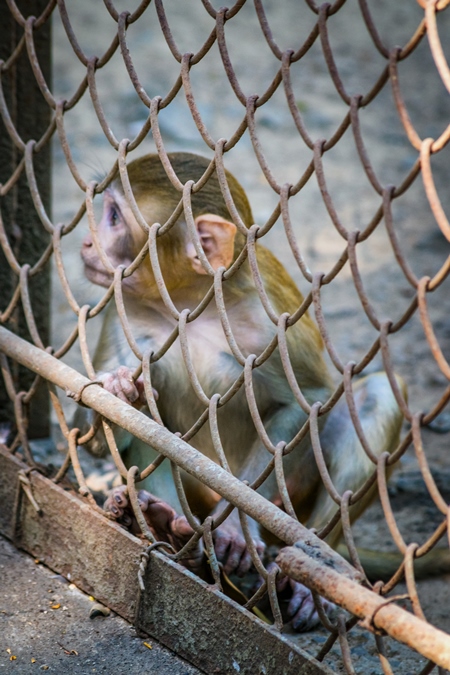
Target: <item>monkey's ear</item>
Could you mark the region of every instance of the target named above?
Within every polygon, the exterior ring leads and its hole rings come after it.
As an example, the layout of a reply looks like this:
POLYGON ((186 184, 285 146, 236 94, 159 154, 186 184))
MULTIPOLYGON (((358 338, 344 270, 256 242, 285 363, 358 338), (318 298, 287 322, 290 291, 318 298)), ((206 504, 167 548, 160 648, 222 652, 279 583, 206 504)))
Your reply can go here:
MULTIPOLYGON (((232 263, 234 254, 234 243, 236 232, 236 226, 231 222, 217 215, 211 214, 204 214, 194 219, 202 247, 209 262, 215 271, 222 266, 227 267, 232 263)), ((190 241, 187 247, 187 254, 191 261, 194 271, 200 274, 206 274, 200 260, 197 255, 193 244, 190 241)))

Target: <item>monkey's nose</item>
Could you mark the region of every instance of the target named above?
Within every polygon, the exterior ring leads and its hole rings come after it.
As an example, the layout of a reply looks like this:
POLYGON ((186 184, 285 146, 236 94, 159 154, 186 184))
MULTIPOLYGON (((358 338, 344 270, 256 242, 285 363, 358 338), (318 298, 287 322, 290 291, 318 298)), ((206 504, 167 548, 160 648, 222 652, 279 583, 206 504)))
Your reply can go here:
POLYGON ((82 243, 82 247, 85 248, 89 248, 93 246, 93 243, 91 237, 87 236, 88 237, 85 237, 82 243))

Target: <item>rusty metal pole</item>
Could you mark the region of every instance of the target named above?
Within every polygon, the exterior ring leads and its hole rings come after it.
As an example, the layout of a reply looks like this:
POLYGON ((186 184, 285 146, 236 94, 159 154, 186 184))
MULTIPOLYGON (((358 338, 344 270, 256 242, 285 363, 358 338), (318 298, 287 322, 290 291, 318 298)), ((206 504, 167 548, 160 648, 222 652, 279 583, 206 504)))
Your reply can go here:
MULTIPOLYGON (((24 143, 33 140, 38 141, 49 125, 52 112, 42 96, 32 71, 25 44, 19 56, 2 71, 2 89, 13 125, 24 143)), ((34 207, 24 169, 19 179, 4 195, 0 194, 0 207, 2 220, 12 249, 19 263, 33 265, 39 258, 49 243, 49 236, 44 229, 34 207)), ((49 344, 50 290, 50 269, 48 264, 33 280, 29 287, 34 316, 39 333, 44 343, 49 344)), ((7 0, 0 0, 0 59, 6 63, 24 34, 24 30, 16 21, 9 10, 7 0)), ((11 177, 23 157, 23 150, 13 142, 0 116, 0 189, 11 177)), ((31 402, 29 413, 29 437, 41 437, 49 435, 49 405, 47 388, 43 385, 37 391, 31 402)), ((34 156, 34 165, 41 199, 48 214, 50 214, 51 184, 51 151, 49 141, 34 156)), ((34 34, 35 46, 40 66, 47 82, 51 83, 51 29, 49 19, 34 34)), ((18 277, 11 269, 0 246, 0 314, 6 309, 18 282, 18 277)), ((29 389, 35 375, 21 366, 13 365, 13 375, 17 392, 29 389)), ((13 418, 13 407, 0 376, 0 422, 10 422, 13 418)), ((14 312, 7 325, 17 334, 29 340, 29 333, 20 307, 14 312)), ((49 0, 28 0, 26 8, 29 15, 39 16, 49 0)))
POLYGON ((284 572, 318 591, 322 595, 370 623, 374 624, 396 639, 406 644, 443 667, 450 668, 450 637, 442 631, 421 620, 399 607, 392 605, 372 591, 361 586, 359 573, 327 545, 301 524, 192 447, 149 418, 95 384, 85 387, 91 381, 49 354, 19 338, 0 326, 0 350, 63 389, 79 392, 81 401, 150 445, 253 518, 291 547, 282 550, 278 562, 284 572))
POLYGON ((276 561, 284 573, 313 589, 319 594, 349 611, 363 620, 363 625, 370 630, 381 630, 395 639, 407 645, 443 668, 450 669, 450 636, 396 605, 388 598, 383 598, 372 591, 357 584, 352 580, 338 573, 330 567, 312 559, 296 546, 283 548, 280 552, 276 561))

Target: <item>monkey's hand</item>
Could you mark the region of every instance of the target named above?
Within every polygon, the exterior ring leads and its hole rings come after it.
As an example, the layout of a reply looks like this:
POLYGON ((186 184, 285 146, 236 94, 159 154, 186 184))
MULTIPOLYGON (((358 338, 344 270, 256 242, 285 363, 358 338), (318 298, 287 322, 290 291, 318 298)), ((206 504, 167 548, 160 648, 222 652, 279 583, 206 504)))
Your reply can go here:
MULTIPOLYGON (((143 376, 141 375, 134 381, 132 377, 134 370, 125 366, 121 366, 112 372, 99 373, 98 378, 102 383, 105 390, 113 394, 123 401, 137 407, 147 404, 144 387, 143 376)), ((153 393, 156 400, 158 397, 158 393, 153 388, 153 393)))
MULTIPOLYGON (((277 592, 282 600, 289 600, 286 612, 294 629, 299 632, 305 632, 311 630, 316 626, 321 623, 311 592, 306 586, 285 575, 278 574, 276 584, 277 592)), ((335 613, 336 605, 321 597, 322 606, 327 616, 332 619, 335 613)), ((269 572, 276 563, 270 563, 267 568, 269 572)))
MULTIPOLYGON (((189 540, 194 532, 184 515, 179 515, 170 505, 144 490, 139 490, 138 495, 139 505, 149 528, 155 537, 157 541, 165 541, 172 545, 176 552, 180 550, 189 540)), ((104 510, 114 517, 118 522, 134 534, 139 534, 140 530, 127 494, 127 487, 123 485, 113 489, 103 506, 104 510)), ((190 557, 179 561, 185 566, 197 574, 203 564, 203 549, 199 541, 197 548, 190 552, 190 557)))
MULTIPOLYGON (((213 531, 213 537, 216 555, 220 563, 223 563, 223 568, 226 575, 235 574, 240 577, 244 576, 248 572, 252 566, 252 559, 246 542, 242 532, 231 524, 225 523, 213 531)), ((253 541, 259 556, 263 555, 265 548, 264 542, 258 537, 253 536, 253 541)))

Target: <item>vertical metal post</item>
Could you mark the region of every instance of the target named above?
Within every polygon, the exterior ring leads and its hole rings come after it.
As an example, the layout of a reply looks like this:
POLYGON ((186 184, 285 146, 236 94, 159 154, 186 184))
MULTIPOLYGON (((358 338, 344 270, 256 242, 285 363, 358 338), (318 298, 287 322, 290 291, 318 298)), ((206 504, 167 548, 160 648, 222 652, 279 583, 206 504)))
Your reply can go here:
MULTIPOLYGON (((25 46, 19 57, 10 67, 2 71, 3 91, 12 121, 23 141, 39 140, 51 120, 51 112, 40 91, 33 74, 25 46)), ((1 214, 11 246, 20 264, 34 265, 48 244, 49 236, 44 229, 34 208, 24 170, 17 183, 0 201, 1 214)), ((47 265, 45 270, 33 278, 30 288, 32 306, 38 330, 45 344, 49 344, 50 288, 50 269, 47 265)), ((0 0, 0 58, 5 61, 10 57, 23 34, 23 28, 17 24, 8 7, 6 0, 0 0)), ((49 406, 46 385, 41 385, 31 403, 29 413, 29 437, 41 437, 49 434, 49 406)), ((0 184, 4 184, 11 176, 22 158, 22 152, 13 142, 0 118, 0 184)), ((35 155, 34 162, 39 191, 46 210, 50 214, 51 180, 51 153, 50 142, 35 155)), ((35 45, 39 63, 47 82, 51 82, 51 27, 49 19, 35 34, 35 45)), ((5 311, 18 282, 17 276, 11 269, 0 247, 0 311, 5 311)), ((21 366, 13 365, 13 374, 17 390, 27 390, 35 375, 21 366)), ((10 422, 13 417, 13 408, 0 377, 0 422, 10 422)), ((7 325, 13 331, 26 339, 30 339, 21 307, 13 315, 7 325)), ((29 0, 25 3, 19 4, 19 8, 30 15, 39 16, 47 4, 47 0, 29 0)))

